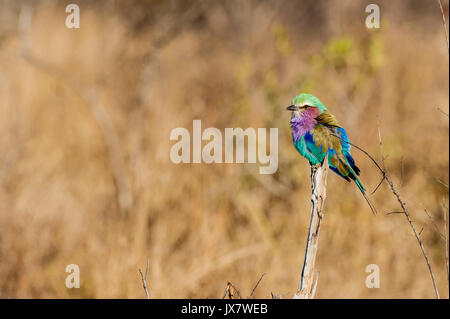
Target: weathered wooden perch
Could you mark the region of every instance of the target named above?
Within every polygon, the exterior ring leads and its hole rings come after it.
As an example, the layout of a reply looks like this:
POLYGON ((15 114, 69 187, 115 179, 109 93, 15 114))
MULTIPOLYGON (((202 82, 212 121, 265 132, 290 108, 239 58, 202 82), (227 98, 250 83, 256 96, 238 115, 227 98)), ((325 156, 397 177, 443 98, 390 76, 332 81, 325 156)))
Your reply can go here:
POLYGON ((323 213, 323 207, 326 196, 326 191, 328 168, 328 157, 325 157, 322 166, 311 166, 311 177, 312 191, 311 206, 311 217, 306 246, 304 260, 299 287, 299 289, 293 298, 296 299, 311 299, 314 297, 319 274, 318 272, 314 281, 314 277, 315 262, 318 246, 319 234, 323 213))

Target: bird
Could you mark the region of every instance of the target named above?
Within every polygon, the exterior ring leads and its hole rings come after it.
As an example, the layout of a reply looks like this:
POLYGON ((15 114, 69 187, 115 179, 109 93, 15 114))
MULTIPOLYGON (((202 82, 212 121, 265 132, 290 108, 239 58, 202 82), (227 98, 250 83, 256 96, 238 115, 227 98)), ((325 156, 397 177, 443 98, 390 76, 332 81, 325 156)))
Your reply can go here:
POLYGON ((350 152, 351 144, 345 130, 317 97, 306 93, 301 93, 292 100, 292 104, 285 109, 293 112, 290 121, 293 143, 296 150, 309 161, 310 165, 315 166, 320 166, 328 154, 328 163, 331 170, 348 182, 354 181, 367 202, 373 214, 376 215, 376 209, 369 199, 366 194, 366 190, 359 178, 360 170, 356 165, 355 161, 350 152))

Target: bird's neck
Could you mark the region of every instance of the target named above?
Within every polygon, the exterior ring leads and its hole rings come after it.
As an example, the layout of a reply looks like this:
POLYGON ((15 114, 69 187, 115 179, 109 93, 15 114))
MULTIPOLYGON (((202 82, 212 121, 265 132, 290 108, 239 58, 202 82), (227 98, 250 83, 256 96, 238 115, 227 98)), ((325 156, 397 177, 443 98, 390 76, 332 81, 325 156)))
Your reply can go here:
POLYGON ((297 141, 309 131, 313 128, 317 122, 316 118, 319 114, 319 110, 316 108, 309 108, 303 112, 298 116, 293 115, 290 121, 290 125, 292 130, 292 136, 294 141, 297 141))

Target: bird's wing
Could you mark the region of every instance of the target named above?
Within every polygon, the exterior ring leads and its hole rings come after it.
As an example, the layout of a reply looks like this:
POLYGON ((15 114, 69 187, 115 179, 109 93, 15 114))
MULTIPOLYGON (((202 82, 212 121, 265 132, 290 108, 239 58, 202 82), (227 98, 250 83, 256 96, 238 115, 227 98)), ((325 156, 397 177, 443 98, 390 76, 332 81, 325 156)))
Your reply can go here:
POLYGON ((352 168, 356 175, 359 175, 360 171, 358 167, 355 164, 355 162, 350 152, 351 146, 350 142, 346 133, 345 129, 341 127, 327 126, 326 128, 330 131, 332 135, 338 139, 339 139, 342 149, 342 153, 346 160, 348 164, 352 168))
POLYGON ((342 128, 334 116, 329 111, 325 111, 315 118, 318 123, 311 131, 311 139, 314 143, 307 144, 311 152, 317 156, 316 154, 322 154, 321 159, 322 161, 328 151, 328 153, 330 168, 342 177, 348 181, 359 175, 359 170, 356 166, 353 158, 350 153, 350 146, 348 137, 344 128, 342 128))
POLYGON ((323 112, 315 118, 318 123, 325 126, 330 127, 341 127, 336 119, 330 112, 326 111, 323 112))
POLYGON ((305 135, 306 144, 310 152, 314 154, 316 157, 322 161, 328 152, 330 157, 336 155, 336 152, 330 152, 331 150, 340 151, 340 143, 333 143, 340 139, 334 137, 328 129, 324 125, 317 125, 310 131, 305 135))
POLYGON ((315 155, 322 162, 328 152, 328 157, 330 168, 343 178, 349 181, 349 177, 352 178, 352 170, 351 166, 347 161, 344 151, 343 145, 338 131, 339 127, 332 127, 319 124, 314 127, 305 137, 309 151, 315 155))
MULTIPOLYGON (((359 175, 360 170, 355 164, 354 160, 350 153, 351 146, 347 135, 345 129, 341 127, 336 119, 332 114, 327 111, 323 111, 316 119, 320 125, 322 125, 328 129, 331 133, 338 141, 333 140, 333 144, 339 143, 341 147, 342 151, 342 155, 344 156, 346 161, 356 173, 356 175, 359 175)), ((336 159, 333 160, 336 161, 336 159)))
POLYGON ((324 155, 328 152, 329 163, 330 169, 348 181, 352 179, 354 180, 371 209, 373 214, 376 215, 377 211, 365 193, 365 189, 358 177, 360 170, 355 164, 354 160, 350 153, 350 142, 344 128, 342 128, 332 114, 326 111, 319 115, 316 119, 318 123, 311 132, 312 132, 312 139, 314 142, 316 148, 320 148, 324 155))

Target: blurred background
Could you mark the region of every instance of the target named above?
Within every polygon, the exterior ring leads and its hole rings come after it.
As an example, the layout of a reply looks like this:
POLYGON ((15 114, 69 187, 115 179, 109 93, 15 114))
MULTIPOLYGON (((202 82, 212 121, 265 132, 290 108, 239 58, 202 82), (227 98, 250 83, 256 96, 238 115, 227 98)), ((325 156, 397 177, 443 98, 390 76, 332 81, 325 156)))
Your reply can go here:
MULTIPOLYGON (((346 129, 351 140, 381 161, 378 126, 381 130, 386 167, 408 207, 428 253, 441 296, 448 299, 448 278, 445 259, 444 212, 448 212, 449 144, 449 56, 438 1, 376 1, 380 8, 381 26, 378 30, 365 28, 367 1, 250 1, 166 1, 158 0, 126 1, 76 1, 80 8, 80 29, 69 29, 65 27, 67 1, 28 1, 0 0, 0 298, 145 298, 138 270, 150 262, 149 289, 152 298, 221 298, 229 280, 246 298, 261 275, 266 274, 253 296, 270 299, 272 292, 290 299, 298 287, 310 215, 310 168, 292 146, 287 105, 299 92, 309 92, 320 98, 346 129), (203 127, 279 128, 279 168, 275 175, 260 175, 256 164, 174 164, 169 159, 171 129, 184 126, 192 132, 192 119, 201 119, 203 127), (76 264, 80 266, 81 289, 66 289, 66 265, 76 264)), ((320 271, 316 298, 435 298, 435 294, 424 258, 404 214, 385 214, 401 209, 385 183, 371 198, 380 213, 375 218, 355 186, 330 173, 316 269, 320 271), (367 289, 365 267, 371 263, 380 266, 380 289, 367 289)), ((354 148, 353 153, 367 188, 372 192, 382 176, 370 160, 354 148)), ((448 20, 448 1, 442 2, 448 20)))

